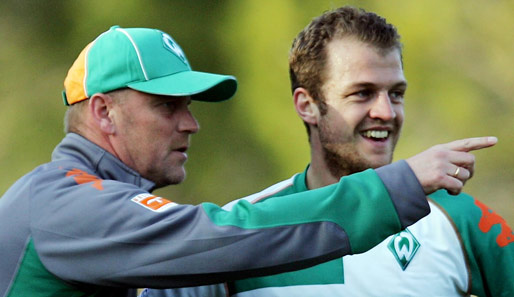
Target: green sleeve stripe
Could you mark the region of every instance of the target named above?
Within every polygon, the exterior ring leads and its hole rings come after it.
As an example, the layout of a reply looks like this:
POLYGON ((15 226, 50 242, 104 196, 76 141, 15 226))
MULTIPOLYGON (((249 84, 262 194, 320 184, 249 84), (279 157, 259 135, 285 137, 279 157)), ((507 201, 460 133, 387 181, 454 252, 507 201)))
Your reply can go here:
POLYGON ((345 230, 349 238, 354 253, 363 252, 369 248, 371 242, 377 244, 387 236, 401 230, 400 222, 394 206, 384 185, 374 170, 367 170, 360 173, 344 177, 337 184, 309 191, 284 196, 279 199, 268 199, 255 205, 243 200, 236 204, 230 212, 224 210, 212 204, 207 203, 203 204, 204 209, 212 222, 220 226, 235 226, 247 229, 270 228, 287 225, 293 225, 324 221, 335 223, 345 230))
POLYGON ((260 277, 241 280, 229 283, 229 292, 231 295, 237 293, 268 287, 280 287, 300 285, 315 285, 338 284, 344 284, 343 260, 340 258, 317 265, 306 269, 278 274, 270 276, 260 277))

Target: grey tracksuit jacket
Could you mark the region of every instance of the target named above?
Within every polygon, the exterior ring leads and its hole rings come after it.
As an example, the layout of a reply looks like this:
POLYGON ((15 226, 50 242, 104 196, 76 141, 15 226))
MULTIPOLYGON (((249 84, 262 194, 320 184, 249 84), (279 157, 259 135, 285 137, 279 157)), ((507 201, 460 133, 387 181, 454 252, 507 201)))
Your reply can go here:
MULTIPOLYGON (((299 269, 349 254, 363 252, 373 247, 389 235, 398 232, 429 213, 429 207, 421 186, 404 160, 375 170, 369 170, 343 178, 338 184, 252 205, 244 200, 227 211, 214 204, 187 205, 179 204, 180 197, 157 197, 151 194, 155 184, 142 177, 106 151, 79 135, 69 133, 54 150, 51 162, 40 166, 17 181, 0 199, 0 296, 136 296, 135 288, 146 287, 164 288, 202 285, 299 269)), ((206 202, 223 193, 213 193, 213 197, 205 197, 206 202)))

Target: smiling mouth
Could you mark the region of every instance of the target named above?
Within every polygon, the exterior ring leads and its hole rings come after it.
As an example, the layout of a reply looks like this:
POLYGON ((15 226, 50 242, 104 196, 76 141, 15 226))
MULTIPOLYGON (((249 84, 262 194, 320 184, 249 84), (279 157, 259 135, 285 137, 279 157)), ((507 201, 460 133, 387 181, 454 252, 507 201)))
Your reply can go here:
POLYGON ((362 137, 375 141, 386 141, 390 134, 390 132, 386 130, 368 130, 360 133, 362 137))

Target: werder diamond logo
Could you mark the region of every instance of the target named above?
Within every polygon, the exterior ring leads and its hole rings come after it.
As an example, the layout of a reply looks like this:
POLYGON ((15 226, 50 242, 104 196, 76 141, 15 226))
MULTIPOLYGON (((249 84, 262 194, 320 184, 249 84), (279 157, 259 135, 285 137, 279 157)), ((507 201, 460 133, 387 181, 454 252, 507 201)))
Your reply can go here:
POLYGON ((411 261, 414 257, 420 245, 416 238, 412 234, 408 229, 394 235, 389 243, 388 247, 395 257, 401 268, 405 270, 411 261))
POLYGON ((163 41, 165 48, 169 50, 175 54, 178 57, 187 65, 189 65, 184 53, 182 50, 175 41, 174 41, 172 37, 165 33, 162 34, 163 41))

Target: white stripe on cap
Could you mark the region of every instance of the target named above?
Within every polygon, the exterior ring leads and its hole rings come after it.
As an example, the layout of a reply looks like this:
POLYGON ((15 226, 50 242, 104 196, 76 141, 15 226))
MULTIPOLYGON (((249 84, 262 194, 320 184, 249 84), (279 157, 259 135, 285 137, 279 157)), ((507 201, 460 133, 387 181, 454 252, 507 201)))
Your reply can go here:
POLYGON ((127 31, 121 28, 116 28, 116 30, 121 32, 124 34, 125 34, 132 44, 135 50, 138 57, 139 63, 144 75, 145 79, 145 80, 149 80, 149 79, 142 61, 140 53, 138 48, 136 44, 130 35, 127 31))
POLYGON ((82 84, 86 98, 88 98, 91 96, 88 94, 87 87, 87 80, 89 67, 88 66, 88 55, 90 50, 96 41, 96 38, 89 46, 86 53, 84 55, 84 75, 82 84))

